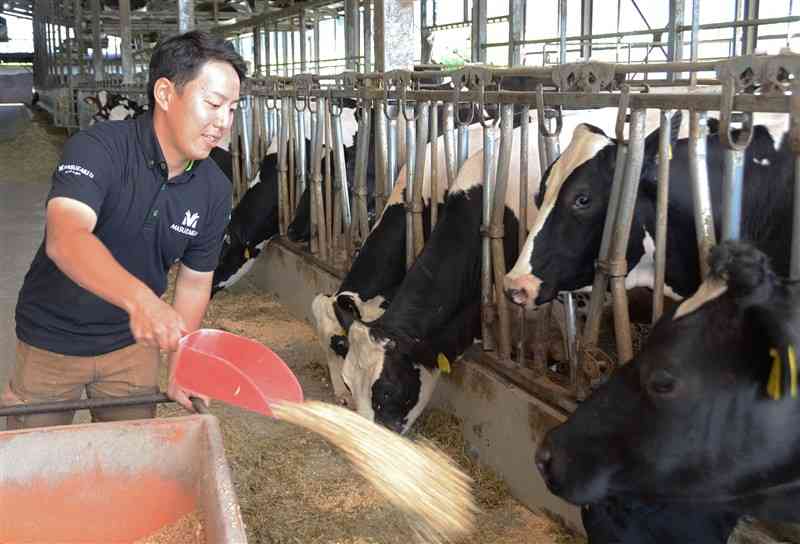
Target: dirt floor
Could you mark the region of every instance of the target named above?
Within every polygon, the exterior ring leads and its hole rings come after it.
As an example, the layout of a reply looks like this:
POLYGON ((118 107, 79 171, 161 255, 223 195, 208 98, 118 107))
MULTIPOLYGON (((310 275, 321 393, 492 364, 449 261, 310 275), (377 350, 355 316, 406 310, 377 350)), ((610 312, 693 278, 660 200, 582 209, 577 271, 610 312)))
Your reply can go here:
MULTIPOLYGON (((401 516, 359 476, 334 448, 315 435, 287 424, 214 403, 211 411, 220 419, 227 453, 250 542, 268 544, 298 543, 361 544, 407 544, 411 538, 401 516)), ((244 335, 266 344, 279 354, 298 376, 307 398, 333 402, 327 369, 312 328, 304 322, 295 319, 274 298, 259 293, 244 281, 231 289, 220 293, 212 301, 204 326, 218 328, 244 335)), ((431 412, 419 422, 413 434, 431 439, 456 460, 476 481, 475 494, 482 511, 478 521, 479 532, 469 539, 470 543, 513 543, 560 544, 585 542, 545 516, 532 513, 511 497, 502 482, 489 471, 475 465, 464 452, 459 420, 439 412, 431 412)), ((160 407, 159 416, 183 414, 173 405, 160 407)))
POLYGON ((35 106, 33 110, 25 108, 16 121, 17 129, 13 138, 0 141, 0 182, 33 183, 49 183, 54 169, 60 157, 67 134, 65 129, 54 128, 50 123, 48 114, 35 106))

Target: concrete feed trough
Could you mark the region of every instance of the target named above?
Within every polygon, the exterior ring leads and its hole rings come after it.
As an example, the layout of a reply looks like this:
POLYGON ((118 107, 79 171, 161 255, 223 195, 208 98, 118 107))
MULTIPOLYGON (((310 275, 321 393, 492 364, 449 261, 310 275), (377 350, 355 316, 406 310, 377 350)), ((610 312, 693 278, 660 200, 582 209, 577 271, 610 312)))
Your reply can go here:
POLYGON ((245 543, 246 537, 223 448, 221 435, 216 418, 206 415, 174 418, 44 428, 0 433, 0 502, 4 522, 0 526, 0 542, 130 542, 144 538, 188 515, 201 518, 206 543, 245 543))

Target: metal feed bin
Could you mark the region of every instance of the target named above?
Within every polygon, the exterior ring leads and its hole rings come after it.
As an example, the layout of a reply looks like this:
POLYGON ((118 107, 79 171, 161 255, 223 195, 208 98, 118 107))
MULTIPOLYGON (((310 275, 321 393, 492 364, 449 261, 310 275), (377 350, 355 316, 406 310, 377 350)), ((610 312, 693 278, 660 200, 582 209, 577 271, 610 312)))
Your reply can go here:
POLYGON ((40 428, 20 431, 0 432, 0 542, 130 542, 150 535, 190 514, 197 514, 202 520, 206 543, 246 543, 246 536, 223 447, 221 434, 216 418, 208 414, 185 417, 40 428))

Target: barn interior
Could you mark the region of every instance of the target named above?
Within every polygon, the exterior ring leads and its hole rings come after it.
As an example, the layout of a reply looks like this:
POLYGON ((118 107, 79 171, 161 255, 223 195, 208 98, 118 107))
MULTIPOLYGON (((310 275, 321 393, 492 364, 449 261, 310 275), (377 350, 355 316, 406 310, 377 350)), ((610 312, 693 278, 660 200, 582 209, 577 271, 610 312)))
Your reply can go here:
MULTIPOLYGON (((689 296, 675 296, 668 269, 666 192, 658 198, 656 227, 643 241, 649 266, 638 282, 626 281, 639 266, 628 261, 646 137, 663 135, 656 163, 669 164, 673 152, 667 137, 676 111, 691 153, 686 175, 696 239, 687 240, 701 258, 693 274, 704 280, 710 272, 705 259, 719 241, 740 238, 742 166, 750 140, 737 137, 766 115, 784 129, 792 157, 800 157, 798 85, 800 81, 800 6, 792 0, 502 0, 0 0, 0 237, 6 250, 0 273, 0 387, 12 377, 18 346, 14 315, 20 288, 45 235, 46 203, 67 139, 98 124, 147 115, 149 62, 159 42, 197 29, 225 39, 246 62, 247 72, 223 151, 229 159, 233 217, 221 253, 242 242, 237 259, 222 253, 203 327, 241 335, 270 347, 298 378, 306 399, 357 408, 322 322, 314 300, 380 277, 389 258, 374 249, 388 242, 378 227, 391 204, 400 206, 402 245, 390 248, 410 278, 418 256, 439 260, 430 239, 459 216, 444 206, 465 181, 479 184, 483 202, 472 239, 449 248, 438 285, 458 284, 464 253, 475 253, 475 309, 479 317, 475 338, 448 357, 434 349, 438 382, 404 437, 437 446, 470 477, 478 511, 474 530, 463 543, 600 543, 585 528, 580 508, 551 492, 535 464, 537 447, 550 429, 567 421, 579 405, 641 351, 655 322, 689 296), (541 184, 583 122, 595 124, 624 149, 609 176, 611 201, 595 234, 601 250, 591 255, 591 274, 578 289, 559 289, 543 304, 517 305, 505 282, 522 260, 546 198, 541 184), (712 140, 725 147, 724 196, 709 190, 706 162, 712 140), (274 190, 270 201, 255 193, 269 184, 274 190), (514 215, 512 230, 504 222, 503 208, 514 215)), ((335 446, 301 427, 213 400, 208 415, 191 415, 174 403, 159 403, 157 420, 189 417, 219 425, 222 452, 215 459, 230 471, 230 486, 217 489, 231 502, 242 533, 222 537, 202 511, 178 512, 155 538, 136 542, 206 542, 388 544, 418 541, 404 514, 364 479, 335 446)), ((742 515, 727 542, 740 544, 800 542, 800 527, 742 515)), ((124 435, 78 411, 72 441, 81 443, 118 433, 121 458, 136 457, 124 435)), ((786 225, 788 278, 800 278, 800 212, 786 225)), ((18 464, 21 448, 0 416, 0 466, 18 464)), ((58 458, 70 434, 29 436, 29 442, 58 458)), ((660 193, 669 187, 669 167, 652 175, 660 193)), ((171 499, 155 488, 141 492, 141 502, 171 499)), ((0 542, 22 537, 0 523, 0 542)), ((89 517, 76 522, 111 527, 118 523, 89 517)), ((55 523, 51 542, 73 534, 55 523)), ((0 499, 12 495, 0 469, 0 499)), ((172 302, 177 265, 163 299, 172 302)), ((38 517, 35 508, 19 508, 18 517, 38 517)), ((45 477, 59 472, 58 464, 44 463, 45 477)), ((163 391, 169 382, 165 362, 159 380, 163 391)), ((413 284, 385 285, 406 294, 413 284)), ((454 307, 447 325, 463 317, 454 307)))

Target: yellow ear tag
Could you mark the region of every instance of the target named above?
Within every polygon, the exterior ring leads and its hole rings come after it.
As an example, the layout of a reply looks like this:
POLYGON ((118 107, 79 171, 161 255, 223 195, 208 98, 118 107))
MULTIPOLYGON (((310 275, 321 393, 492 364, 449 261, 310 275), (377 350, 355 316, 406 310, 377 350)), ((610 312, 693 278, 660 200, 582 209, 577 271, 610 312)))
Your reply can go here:
POLYGON ((781 397, 781 379, 782 367, 780 355, 775 348, 770 348, 770 355, 773 361, 767 385, 767 394, 774 400, 779 400, 781 397))
POLYGON ((244 256, 246 260, 249 260, 250 258, 250 252, 249 248, 246 247, 244 251, 244 256))
POLYGON ((437 357, 437 363, 438 367, 442 373, 447 374, 451 373, 450 363, 447 357, 443 353, 439 353, 437 357))
POLYGON ((798 369, 796 353, 795 347, 790 345, 787 349, 787 363, 785 368, 782 359, 777 349, 773 348, 770 351, 773 362, 767 386, 768 395, 775 400, 779 400, 785 392, 792 398, 797 398, 798 394, 798 369))

